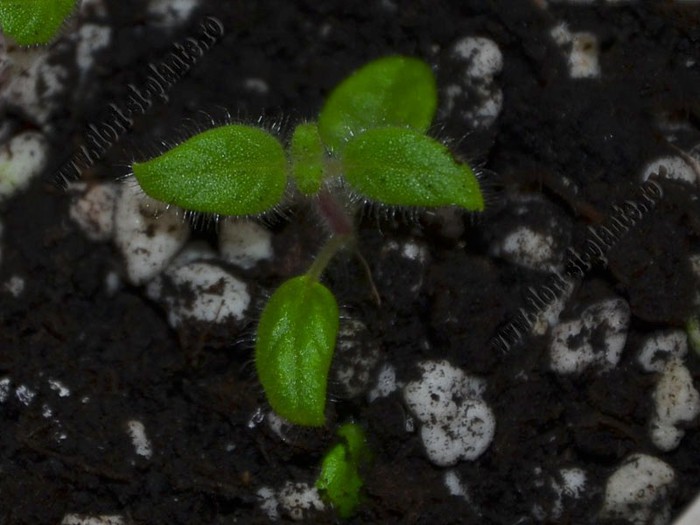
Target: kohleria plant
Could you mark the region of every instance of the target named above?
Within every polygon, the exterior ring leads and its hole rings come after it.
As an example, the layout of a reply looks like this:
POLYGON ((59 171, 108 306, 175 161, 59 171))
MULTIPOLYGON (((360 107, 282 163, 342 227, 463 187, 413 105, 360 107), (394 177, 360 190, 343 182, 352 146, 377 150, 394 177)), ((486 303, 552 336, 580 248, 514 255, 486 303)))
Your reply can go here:
POLYGON ((271 296, 261 315, 257 329, 255 357, 258 376, 270 405, 280 415, 295 424, 314 426, 324 425, 327 381, 338 332, 339 312, 333 293, 319 281, 324 270, 338 250, 354 245, 354 208, 366 201, 390 206, 424 208, 455 206, 471 211, 482 211, 485 203, 477 180, 470 166, 455 159, 447 147, 427 134, 437 107, 436 81, 429 65, 417 59, 397 55, 372 61, 338 85, 326 101, 317 121, 297 125, 286 151, 278 139, 260 128, 236 124, 220 126, 198 134, 154 159, 133 164, 133 173, 144 192, 155 199, 193 211, 230 216, 259 216, 282 203, 292 182, 298 194, 312 202, 332 232, 308 271, 283 283, 271 296))

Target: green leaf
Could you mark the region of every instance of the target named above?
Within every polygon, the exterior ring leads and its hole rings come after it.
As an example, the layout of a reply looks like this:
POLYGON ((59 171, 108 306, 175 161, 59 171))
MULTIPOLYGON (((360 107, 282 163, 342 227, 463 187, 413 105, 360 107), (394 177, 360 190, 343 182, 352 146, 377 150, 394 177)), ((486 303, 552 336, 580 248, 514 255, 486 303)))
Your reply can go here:
POLYGON ((22 46, 48 44, 55 38, 66 18, 72 13, 76 6, 78 0, 0 0, 0 26, 5 34, 9 36, 22 46))
POLYGON ((338 431, 338 435, 344 438, 344 442, 337 444, 327 453, 322 462, 321 472, 316 482, 316 488, 330 500, 340 517, 347 518, 353 513, 360 501, 360 491, 363 485, 359 470, 361 465, 369 459, 369 453, 366 443, 364 432, 358 424, 349 423, 342 426, 338 431))
POLYGON ((291 150, 292 174, 300 191, 306 195, 313 195, 319 192, 324 176, 324 164, 325 152, 318 131, 317 125, 312 123, 298 125, 293 134, 291 142, 291 150))
POLYGON ((394 127, 370 130, 350 140, 346 147, 342 159, 345 178, 352 188, 368 199, 391 205, 427 207, 454 205, 473 211, 483 211, 484 202, 478 181, 470 167, 455 160, 447 147, 427 136, 411 129, 394 127))
POLYGON ((268 211, 281 201, 285 191, 287 163, 284 151, 278 140, 268 133, 258 128, 240 125, 229 125, 211 129, 193 137, 160 156, 146 162, 133 164, 133 173, 146 194, 158 200, 190 210, 225 215, 251 215, 268 211))
POLYGON ((369 129, 388 126, 410 127, 418 131, 426 132, 434 117, 437 105, 437 91, 435 78, 429 66, 424 62, 415 58, 399 56, 393 56, 375 60, 362 67, 338 85, 330 95, 319 116, 319 130, 324 143, 332 150, 341 151, 347 140, 369 129))
POLYGON ((331 292, 323 285, 307 276, 300 276, 287 281, 275 291, 264 309, 258 325, 255 353, 257 372, 269 402, 276 413, 296 425, 319 426, 325 423, 324 414, 328 373, 333 355, 338 330, 339 316, 337 304, 331 292))

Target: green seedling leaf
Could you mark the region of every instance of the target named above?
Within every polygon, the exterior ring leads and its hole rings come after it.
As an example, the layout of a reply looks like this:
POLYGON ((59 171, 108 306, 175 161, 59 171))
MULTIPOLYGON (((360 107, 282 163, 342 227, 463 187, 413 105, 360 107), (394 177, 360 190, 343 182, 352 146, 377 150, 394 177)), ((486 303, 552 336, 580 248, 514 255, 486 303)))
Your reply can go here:
POLYGON ((338 430, 338 434, 344 441, 334 446, 323 458, 320 475, 316 482, 316 487, 333 505, 340 517, 347 518, 353 513, 360 501, 360 491, 363 485, 359 470, 362 464, 369 460, 369 455, 364 432, 358 424, 349 423, 344 425, 338 430))
POLYGON ((300 276, 287 281, 275 291, 263 311, 258 326, 255 353, 257 372, 269 402, 276 413, 295 424, 309 426, 322 426, 326 420, 324 414, 328 373, 333 355, 338 330, 339 316, 337 304, 331 292, 324 286, 308 276, 300 276))
POLYGON ((375 60, 364 66, 338 85, 330 95, 319 116, 319 130, 324 143, 332 150, 341 152, 347 140, 369 129, 388 126, 410 127, 418 131, 426 132, 432 121, 437 107, 437 91, 435 78, 429 66, 419 59, 401 56, 393 56, 375 60))
POLYGON ((11 37, 18 44, 23 46, 48 44, 55 38, 65 20, 73 11, 77 4, 77 0, 1 0, 0 5, 0 26, 5 34, 11 37))
POLYGON ((306 195, 315 195, 320 189, 324 174, 324 164, 325 152, 318 131, 317 125, 312 123, 298 125, 293 134, 291 142, 291 150, 292 174, 300 191, 306 195))
POLYGON ((455 160, 448 148, 426 135, 410 129, 393 127, 370 130, 350 140, 345 149, 342 159, 345 178, 352 188, 368 199, 391 205, 427 207, 454 205, 473 211, 483 211, 484 199, 477 179, 469 166, 455 160))
POLYGON ((285 191, 287 163, 283 148, 276 138, 259 128, 241 125, 228 125, 211 129, 195 136, 158 157, 142 163, 133 163, 133 172, 144 192, 155 199, 193 211, 226 215, 251 215, 268 211, 281 201, 285 191))

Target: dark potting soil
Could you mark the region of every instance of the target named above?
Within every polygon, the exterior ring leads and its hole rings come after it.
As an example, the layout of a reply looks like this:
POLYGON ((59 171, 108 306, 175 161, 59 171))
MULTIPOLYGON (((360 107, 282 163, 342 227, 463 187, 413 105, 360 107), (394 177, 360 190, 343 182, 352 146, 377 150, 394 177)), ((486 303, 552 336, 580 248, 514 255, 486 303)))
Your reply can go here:
MULTIPOLYGON (((554 245, 584 251, 589 226, 603 223, 616 205, 639 197, 641 169, 652 159, 694 146, 700 137, 700 11, 689 4, 632 2, 579 5, 518 1, 451 1, 303 2, 203 1, 184 25, 171 27, 151 23, 142 0, 114 0, 106 11, 79 22, 111 25, 113 42, 98 54, 96 66, 82 79, 69 52, 56 55, 70 72, 62 109, 52 120, 53 167, 27 191, 2 204, 0 284, 19 274, 26 282, 21 295, 0 291, 0 385, 0 519, 7 524, 56 524, 68 513, 122 515, 126 523, 267 523, 258 492, 262 486, 278 488, 288 481, 313 483, 338 424, 353 419, 365 428, 374 459, 364 473, 364 502, 349 523, 599 523, 605 481, 625 457, 637 452, 659 457, 674 469, 677 479, 665 498, 675 517, 700 489, 700 431, 690 423, 678 449, 663 454, 648 438, 655 376, 641 372, 635 357, 644 338, 659 329, 685 327, 698 285, 688 257, 700 251, 700 212, 697 185, 660 181, 665 195, 578 282, 561 318, 576 317, 584 306, 615 295, 629 302, 632 320, 620 364, 608 371, 592 368, 579 375, 558 375, 549 370, 549 335, 527 336, 504 352, 490 343, 525 304, 529 288, 545 284, 549 273, 517 265, 493 254, 489 247, 522 223, 536 232, 551 232, 553 217, 559 226, 554 245), (400 53, 424 58, 436 69, 442 105, 433 133, 481 169, 489 203, 487 211, 477 216, 456 214, 456 224, 433 212, 407 216, 370 210, 360 217, 359 245, 382 301, 378 307, 362 265, 352 256, 337 258, 324 277, 345 310, 363 323, 380 351, 380 363, 391 363, 401 384, 418 378, 417 362, 438 358, 487 380, 485 399, 496 415, 496 437, 481 457, 451 467, 468 489, 468 498, 450 495, 444 483, 445 470, 428 461, 418 431, 406 431, 410 416, 399 390, 369 403, 365 395, 350 400, 331 382, 326 428, 288 430, 284 441, 256 416, 268 410, 252 361, 252 317, 235 331, 195 322, 171 329, 164 310, 126 280, 120 254, 111 243, 90 242, 68 217, 69 195, 52 185, 52 175, 109 103, 127 99, 129 84, 142 85, 150 64, 163 59, 173 43, 196 33, 206 14, 222 20, 227 34, 144 116, 136 119, 133 131, 82 176, 86 180, 111 180, 127 174, 129 161, 150 156, 195 127, 185 119, 224 121, 227 110, 235 121, 257 122, 286 136, 298 120, 314 119, 327 92, 351 71, 375 57, 400 53), (473 89, 450 95, 446 86, 461 84, 466 63, 452 52, 454 43, 467 36, 487 36, 499 45, 505 66, 493 82, 502 92, 502 111, 492 126, 476 126, 465 114, 479 102, 473 89), (560 21, 598 37, 601 78, 571 78, 565 52, 549 35, 560 21), (545 481, 565 466, 586 470, 586 492, 554 514, 554 489, 545 481), (154 450, 150 459, 137 454, 124 427, 132 419, 142 422, 154 450), (415 242, 426 250, 425 259, 407 259, 387 246, 415 242), (680 126, 673 145, 659 123, 660 115, 680 126), (109 275, 123 276, 115 291, 104 284, 109 275), (264 88, 251 89, 250 79, 264 80, 264 88)), ((319 246, 322 229, 303 204, 295 204, 268 226, 274 231, 274 259, 237 274, 257 286, 258 302, 285 278, 303 272, 319 246)), ((37 126, 18 109, 7 108, 4 118, 19 130, 37 126)), ((700 363, 691 350, 685 363, 697 381, 700 363)), ((215 229, 204 224, 194 235, 213 243, 215 229)), ((308 522, 336 522, 333 511, 313 514, 308 522)))

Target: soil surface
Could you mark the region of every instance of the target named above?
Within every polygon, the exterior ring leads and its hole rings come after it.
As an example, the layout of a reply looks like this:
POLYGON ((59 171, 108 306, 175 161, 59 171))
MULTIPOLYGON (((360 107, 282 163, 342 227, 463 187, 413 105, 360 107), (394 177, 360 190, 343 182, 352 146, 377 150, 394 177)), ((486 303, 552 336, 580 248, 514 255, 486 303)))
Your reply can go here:
MULTIPOLYGON (((615 367, 594 365, 577 374, 556 374, 551 367, 552 326, 501 349, 493 341, 526 304, 529 289, 548 283, 547 261, 530 264, 501 248, 507 234, 522 226, 551 238, 552 265, 560 264, 568 247, 583 253, 592 226, 601 225, 624 201, 639 201, 643 167, 658 157, 687 155, 700 140, 700 14, 692 3, 602 2, 584 3, 468 0, 347 2, 203 0, 182 23, 165 24, 148 14, 144 0, 108 1, 105 13, 89 10, 71 23, 111 26, 111 43, 98 52, 91 70, 78 70, 69 39, 51 56, 68 70, 60 107, 47 128, 18 107, 5 107, 3 117, 15 132, 39 129, 52 146, 50 166, 27 190, 0 204, 2 222, 0 280, 0 522, 8 524, 57 524, 68 515, 119 515, 124 523, 267 523, 270 519, 259 492, 264 486, 279 492, 286 482, 314 484, 322 456, 335 441, 336 426, 353 419, 365 428, 374 459, 364 473, 364 501, 348 523, 504 524, 551 523, 631 523, 602 516, 606 481, 626 457, 639 452, 661 459, 675 471, 674 482, 655 505, 676 517, 700 489, 700 434, 696 420, 682 424, 686 432, 678 447, 664 453, 651 441, 649 431, 657 374, 642 371, 636 356, 650 334, 682 328, 694 311, 698 281, 690 256, 700 253, 699 183, 660 179, 664 194, 575 285, 559 319, 577 319, 588 306, 613 297, 625 300, 630 312, 624 347, 615 367), (150 299, 144 286, 130 285, 120 251, 110 242, 92 242, 68 215, 73 195, 54 186, 54 173, 83 140, 89 124, 128 96, 129 84, 140 85, 175 42, 197 33, 205 15, 218 17, 227 32, 167 94, 134 123, 134 129, 81 177, 85 182, 111 181, 127 175, 129 162, 156 154, 210 120, 256 122, 286 138, 298 121, 315 118, 327 92, 354 69, 376 57, 401 53, 426 59, 437 73, 442 102, 432 135, 447 140, 454 152, 479 168, 489 203, 485 214, 395 213, 373 208, 358 215, 358 243, 382 302, 378 307, 362 263, 350 254, 336 258, 324 277, 347 315, 366 326, 358 351, 375 344, 379 358, 369 366, 372 388, 382 367, 391 366, 400 385, 420 378, 418 362, 441 359, 486 381, 484 399, 497 418, 495 437, 481 457, 446 468, 433 465, 426 455, 417 422, 407 408, 401 388, 370 401, 366 392, 351 397, 337 381, 331 381, 326 428, 285 428, 277 433, 265 417, 269 411, 252 362, 252 332, 262 300, 286 278, 306 270, 325 232, 303 201, 265 222, 273 234, 274 257, 248 269, 217 263, 252 287, 255 305, 236 326, 186 321, 174 329, 162 302, 150 299), (503 55, 503 69, 492 78, 465 82, 467 63, 454 49, 460 39, 477 36, 491 38, 503 55), (595 34, 600 73, 597 78, 571 78, 568 57, 573 44, 558 45, 550 32, 564 21, 570 31, 595 34), (556 492, 562 468, 579 468, 586 472, 586 489, 577 497, 556 492), (473 117, 476 107, 500 89, 502 109, 493 123, 473 117), (142 423, 153 452, 139 455, 127 430, 133 421, 142 423), (444 482, 447 473, 459 479, 466 495, 453 495, 444 482), (407 244, 419 247, 422 257, 407 257, 401 250, 407 244), (13 276, 25 281, 20 293, 9 292, 13 276)), ((216 226, 205 221, 194 230, 191 240, 216 246, 216 226)), ((309 523, 341 522, 329 509, 307 514, 309 523)), ((691 349, 683 362, 698 385, 700 360, 691 349)), ((281 505, 279 520, 290 519, 281 505)))

